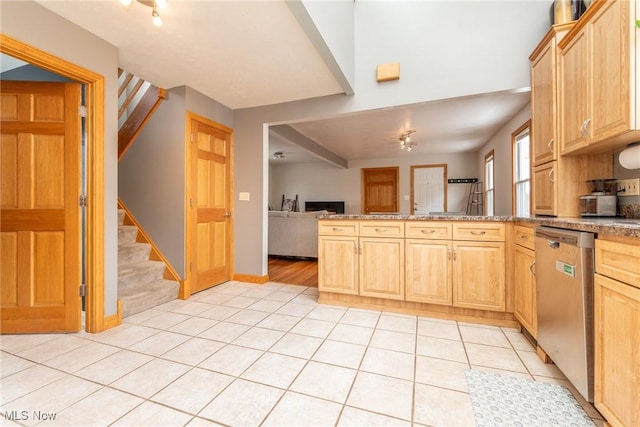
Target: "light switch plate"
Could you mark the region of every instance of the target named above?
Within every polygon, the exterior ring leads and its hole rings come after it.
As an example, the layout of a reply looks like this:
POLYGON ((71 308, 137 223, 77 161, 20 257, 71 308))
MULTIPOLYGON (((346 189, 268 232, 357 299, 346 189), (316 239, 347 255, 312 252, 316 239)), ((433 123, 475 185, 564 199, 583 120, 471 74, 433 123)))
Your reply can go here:
POLYGON ((250 193, 248 192, 239 192, 239 201, 250 201, 250 193))

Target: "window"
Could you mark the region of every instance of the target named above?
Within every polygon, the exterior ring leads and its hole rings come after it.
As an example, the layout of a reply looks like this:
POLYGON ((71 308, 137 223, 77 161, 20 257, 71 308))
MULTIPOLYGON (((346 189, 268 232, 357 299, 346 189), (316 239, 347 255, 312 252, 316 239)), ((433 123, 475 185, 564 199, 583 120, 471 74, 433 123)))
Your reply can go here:
POLYGON ((494 206, 494 152, 492 149, 485 157, 485 166, 484 170, 485 180, 485 215, 489 216, 493 216, 495 211, 494 206))
POLYGON ((513 205, 512 210, 515 216, 530 216, 530 122, 529 120, 512 134, 512 149, 513 171, 513 205))

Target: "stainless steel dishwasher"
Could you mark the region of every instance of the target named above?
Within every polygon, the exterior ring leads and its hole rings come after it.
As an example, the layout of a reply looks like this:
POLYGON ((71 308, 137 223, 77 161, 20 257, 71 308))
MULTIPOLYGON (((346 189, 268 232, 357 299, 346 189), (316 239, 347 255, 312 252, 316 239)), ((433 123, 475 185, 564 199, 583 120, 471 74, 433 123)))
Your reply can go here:
POLYGON ((547 354, 587 401, 593 402, 593 354, 594 350, 593 321, 594 234, 583 232, 540 226, 535 229, 536 282, 537 288, 538 344, 547 354))

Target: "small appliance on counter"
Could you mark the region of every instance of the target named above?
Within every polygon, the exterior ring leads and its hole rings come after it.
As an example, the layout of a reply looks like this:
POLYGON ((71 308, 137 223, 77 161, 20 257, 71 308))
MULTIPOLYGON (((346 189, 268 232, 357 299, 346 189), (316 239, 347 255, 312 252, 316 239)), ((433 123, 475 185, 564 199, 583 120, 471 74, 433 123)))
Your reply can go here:
POLYGON ((592 193, 580 196, 580 212, 582 217, 607 217, 616 216, 617 210, 616 179, 594 179, 585 181, 592 193))

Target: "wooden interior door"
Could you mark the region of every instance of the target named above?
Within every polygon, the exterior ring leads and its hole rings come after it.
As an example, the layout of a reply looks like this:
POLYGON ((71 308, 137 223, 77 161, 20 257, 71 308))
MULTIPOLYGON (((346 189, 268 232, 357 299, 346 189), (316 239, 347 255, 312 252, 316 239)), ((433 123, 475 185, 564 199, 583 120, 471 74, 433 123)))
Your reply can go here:
POLYGON ((189 205, 192 213, 190 240, 191 247, 189 267, 191 271, 190 292, 193 293, 230 280, 232 263, 231 248, 232 237, 231 198, 231 130, 203 118, 191 118, 191 139, 190 162, 191 184, 189 205))
POLYGON ((362 168, 362 214, 381 213, 398 213, 398 191, 399 171, 399 167, 386 167, 382 168, 362 168))
POLYGON ((76 83, 56 83, 3 81, 1 86, 0 201, 1 246, 0 299, 0 333, 75 332, 81 329, 81 298, 79 292, 81 281, 81 222, 79 202, 80 188, 81 129, 79 111, 81 96, 81 85, 76 83))

